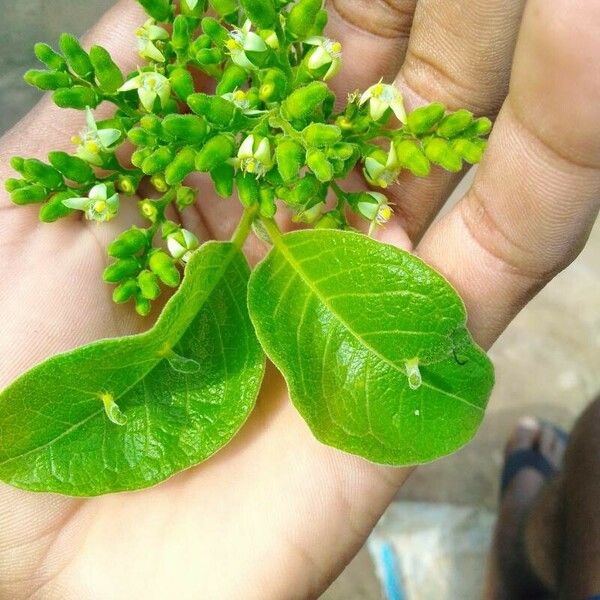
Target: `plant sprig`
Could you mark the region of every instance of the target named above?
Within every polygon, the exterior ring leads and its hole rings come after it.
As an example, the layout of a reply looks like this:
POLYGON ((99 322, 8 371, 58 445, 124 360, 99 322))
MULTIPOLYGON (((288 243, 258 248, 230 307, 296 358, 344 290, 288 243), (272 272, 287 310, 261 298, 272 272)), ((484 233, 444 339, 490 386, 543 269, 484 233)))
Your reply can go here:
POLYGON ((454 451, 471 439, 481 421, 493 383, 493 365, 467 332, 465 306, 447 281, 413 255, 369 238, 394 216, 386 191, 404 173, 426 178, 434 167, 456 172, 481 160, 492 123, 465 110, 450 112, 437 102, 406 112, 401 91, 394 83, 376 82, 365 90, 352 92, 340 105, 328 83, 342 68, 342 44, 326 36, 327 13, 319 0, 148 0, 139 0, 149 17, 135 32, 141 65, 125 76, 105 49, 95 45, 87 52, 73 36, 62 34, 59 53, 46 44, 37 44, 34 52, 47 69, 28 71, 25 81, 52 93, 57 106, 84 111, 86 126, 73 136, 74 153, 50 152, 47 161, 13 156, 11 163, 20 176, 5 182, 15 205, 39 204, 39 220, 49 223, 78 214, 100 226, 116 217, 124 203, 135 203, 145 225, 126 228, 109 245, 104 280, 114 286, 113 301, 133 303, 138 314, 146 317, 165 287, 176 289, 153 327, 144 334, 98 342, 49 359, 19 378, 0 395, 0 479, 26 489, 80 495, 94 495, 149 486, 208 458, 236 434, 255 404, 267 354, 285 377, 292 401, 319 441, 377 462, 398 465, 423 463, 454 451), (244 210, 232 241, 200 243, 195 233, 183 227, 182 214, 208 201, 191 183, 199 172, 210 178, 216 197, 239 200, 244 210), (252 231, 272 246, 266 257, 251 273, 241 249, 252 231), (282 234, 274 219, 282 209, 308 230, 282 234), (345 180, 353 170, 361 171, 368 185, 352 190, 345 180), (98 120, 93 112, 102 103, 114 106, 111 117, 98 120), (363 220, 368 237, 352 227, 363 220))

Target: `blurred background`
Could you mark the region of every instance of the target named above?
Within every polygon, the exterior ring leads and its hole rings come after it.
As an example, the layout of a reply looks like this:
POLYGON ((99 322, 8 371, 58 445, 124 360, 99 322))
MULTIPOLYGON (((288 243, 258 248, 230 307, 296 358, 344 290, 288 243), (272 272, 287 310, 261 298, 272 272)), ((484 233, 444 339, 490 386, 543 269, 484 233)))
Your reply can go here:
MULTIPOLYGON (((504 442, 519 417, 526 414, 542 417, 568 428, 579 413, 600 391, 600 221, 593 231, 588 246, 577 260, 561 274, 520 314, 490 352, 497 369, 497 382, 484 423, 474 442, 459 453, 416 471, 380 523, 368 544, 323 598, 327 600, 374 600, 385 597, 375 567, 389 564, 389 552, 393 551, 399 570, 403 597, 407 600, 469 600, 478 598, 496 505, 504 442)), ((4 41, 0 58, 0 134, 9 129, 35 104, 41 94, 22 81, 22 73, 37 65, 32 50, 34 42, 44 41, 54 45, 61 31, 82 34, 113 1, 82 2, 78 0, 30 0, 23 2, 1 0, 0 38, 4 41)))

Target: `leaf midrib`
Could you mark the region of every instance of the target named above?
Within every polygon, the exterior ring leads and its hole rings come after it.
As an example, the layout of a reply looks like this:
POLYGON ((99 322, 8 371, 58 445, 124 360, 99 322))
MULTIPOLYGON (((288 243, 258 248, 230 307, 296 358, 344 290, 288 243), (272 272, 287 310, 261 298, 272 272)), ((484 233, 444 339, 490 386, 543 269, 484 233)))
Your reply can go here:
MULTIPOLYGON (((273 240, 274 245, 290 265, 296 272, 306 286, 330 312, 343 327, 360 343, 369 351, 373 353, 379 360, 388 365, 408 379, 408 377, 404 370, 384 356, 356 332, 333 308, 317 287, 313 284, 307 274, 302 268, 301 263, 293 256, 285 242, 285 237, 282 236, 273 240)), ((480 407, 459 396, 438 388, 423 380, 422 385, 430 389, 457 400, 481 412, 484 410, 480 407)), ((454 331, 447 337, 450 339, 454 331)))

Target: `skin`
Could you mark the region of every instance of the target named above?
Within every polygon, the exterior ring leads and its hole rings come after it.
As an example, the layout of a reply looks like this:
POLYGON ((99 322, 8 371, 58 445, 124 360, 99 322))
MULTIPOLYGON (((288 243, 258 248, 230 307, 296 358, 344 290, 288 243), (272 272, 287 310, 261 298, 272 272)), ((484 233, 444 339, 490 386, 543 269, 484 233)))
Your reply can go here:
MULTIPOLYGON (((398 80, 410 109, 425 101, 442 100, 452 110, 466 105, 480 114, 499 115, 487 154, 470 191, 443 219, 428 227, 457 180, 439 172, 428 182, 405 178, 392 190, 400 213, 379 237, 415 251, 449 278, 467 302, 470 329, 481 345, 488 348, 528 300, 579 253, 594 221, 600 196, 600 69, 596 59, 600 50, 600 5, 593 0, 529 0, 524 16, 522 0, 420 0, 413 19, 415 1, 375 3, 359 0, 337 0, 331 4, 329 35, 344 43, 346 61, 336 90, 363 89, 383 76, 398 80)), ((29 494, 0 485, 0 597, 57 599, 194 598, 317 598, 356 553, 410 471, 380 467, 318 444, 289 403, 282 379, 270 368, 257 409, 240 435, 213 459, 151 490, 88 500, 29 494)), ((111 289, 101 282, 106 243, 132 219, 133 209, 105 228, 74 218, 49 226, 38 223, 36 207, 12 207, 6 194, 0 196, 0 263, 3 280, 0 290, 0 386, 6 385, 23 371, 50 355, 99 338, 134 332, 149 326, 132 315, 131 307, 117 307, 110 302, 111 289)), ((70 136, 84 124, 81 113, 57 110, 44 100, 24 121, 2 139, 1 179, 11 175, 7 158, 14 154, 43 158, 49 149, 68 148, 70 136)), ((107 14, 87 39, 106 46, 125 70, 136 66, 131 33, 145 19, 133 2, 123 1, 107 14)), ((185 223, 205 237, 228 238, 239 215, 234 203, 216 202, 207 193, 185 223)), ((251 260, 258 258, 258 245, 247 245, 251 260)))

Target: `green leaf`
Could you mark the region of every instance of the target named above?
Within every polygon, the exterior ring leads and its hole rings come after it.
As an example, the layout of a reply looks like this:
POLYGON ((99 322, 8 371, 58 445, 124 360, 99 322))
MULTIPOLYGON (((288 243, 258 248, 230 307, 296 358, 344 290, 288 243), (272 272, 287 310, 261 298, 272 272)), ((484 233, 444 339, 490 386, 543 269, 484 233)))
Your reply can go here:
POLYGON ((144 334, 97 342, 47 360, 18 379, 0 395, 0 480, 27 490, 55 492, 77 496, 88 496, 147 487, 208 458, 228 442, 241 427, 254 405, 264 370, 264 358, 248 316, 245 303, 249 268, 239 249, 231 243, 209 242, 196 252, 188 264, 183 284, 166 306, 154 327, 144 334))
POLYGON ((465 327, 466 315, 463 302, 447 281, 414 255, 356 233, 330 230, 299 231, 274 238, 274 247, 251 276, 249 288, 249 311, 264 350, 286 378, 292 400, 319 441, 378 463, 405 465, 427 462, 457 450, 471 439, 480 423, 493 383, 493 368, 485 353, 474 343, 465 327))

